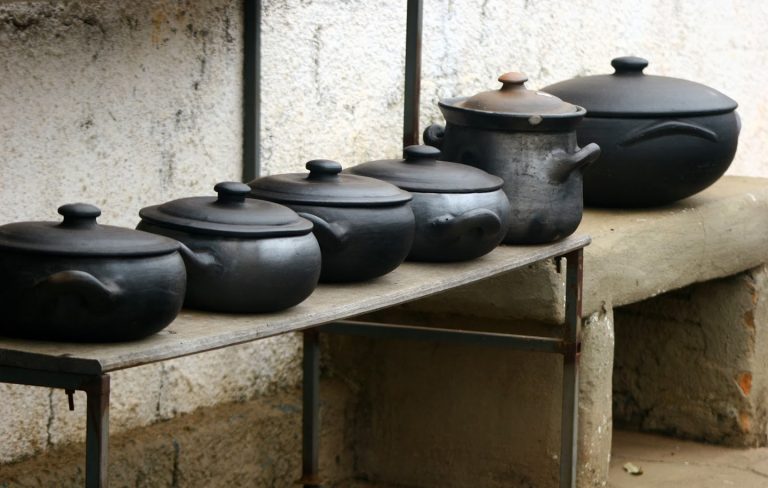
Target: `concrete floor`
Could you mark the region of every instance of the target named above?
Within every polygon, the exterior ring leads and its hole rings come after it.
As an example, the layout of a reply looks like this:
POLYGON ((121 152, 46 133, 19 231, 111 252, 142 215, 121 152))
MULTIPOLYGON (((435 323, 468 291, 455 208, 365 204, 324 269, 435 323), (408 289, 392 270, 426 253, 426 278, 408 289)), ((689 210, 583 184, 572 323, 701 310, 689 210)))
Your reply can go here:
MULTIPOLYGON (((609 488, 768 488, 768 448, 750 449, 739 449, 685 441, 667 437, 633 432, 614 431, 609 488), (644 471, 641 475, 631 475, 624 471, 623 465, 629 462, 639 467, 644 471)), ((405 488, 383 484, 347 481, 334 487, 359 488, 405 488)))
POLYGON ((609 488, 768 488, 768 448, 750 449, 738 449, 691 442, 660 436, 630 432, 614 431, 609 483, 609 488), (628 461, 642 469, 643 474, 633 476, 624 471, 623 467, 628 461))

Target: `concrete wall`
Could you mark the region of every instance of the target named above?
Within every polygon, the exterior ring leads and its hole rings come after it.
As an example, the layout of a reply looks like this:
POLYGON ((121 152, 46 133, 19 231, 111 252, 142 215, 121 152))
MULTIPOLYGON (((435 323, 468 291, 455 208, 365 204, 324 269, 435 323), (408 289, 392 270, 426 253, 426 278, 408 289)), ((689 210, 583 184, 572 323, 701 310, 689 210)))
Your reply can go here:
POLYGON ((764 446, 768 440, 768 414, 766 410, 768 358, 768 342, 765 329, 768 322, 768 305, 765 300, 768 272, 765 265, 741 274, 692 286, 635 304, 616 309, 616 359, 614 379, 614 412, 618 424, 627 427, 672 434, 681 437, 740 446, 764 446))
MULTIPOLYGON (((70 201, 90 201, 103 207, 102 223, 135 226, 138 208, 179 196, 209 193, 214 182, 239 178, 241 154, 241 101, 242 23, 240 2, 233 0, 146 0, 137 2, 97 0, 0 1, 0 222, 57 218, 55 207, 70 201)), ((495 87, 499 73, 518 69, 529 73, 533 88, 579 74, 607 72, 612 57, 631 53, 651 59, 649 72, 690 78, 710 84, 741 102, 744 127, 741 146, 733 172, 768 176, 760 150, 768 131, 768 93, 762 88, 768 73, 768 44, 763 33, 768 7, 760 2, 636 1, 429 0, 425 2, 422 123, 441 120, 434 104, 438 99, 495 87)), ((319 157, 334 158, 345 164, 399 154, 401 133, 405 5, 403 1, 264 0, 263 25, 263 172, 299 171, 306 160, 319 157)), ((113 430, 118 433, 210 405, 270 394, 296 385, 298 340, 287 337, 114 374, 113 430)), ((67 413, 62 392, 0 385, 0 462, 10 462, 81 438, 81 425, 67 413)))

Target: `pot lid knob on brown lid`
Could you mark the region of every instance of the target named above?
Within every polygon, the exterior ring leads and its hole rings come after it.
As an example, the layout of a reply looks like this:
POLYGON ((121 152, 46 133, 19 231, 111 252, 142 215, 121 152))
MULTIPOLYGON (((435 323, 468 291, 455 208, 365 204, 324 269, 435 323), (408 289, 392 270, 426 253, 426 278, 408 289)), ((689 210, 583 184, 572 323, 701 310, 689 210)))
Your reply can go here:
POLYGON ((527 75, 517 72, 509 72, 502 75, 497 79, 502 83, 501 89, 481 92, 456 105, 464 108, 487 112, 528 115, 567 114, 577 112, 578 108, 550 94, 527 89, 524 84, 528 79, 527 75))
POLYGON ((17 222, 0 226, 0 249, 6 250, 64 256, 103 257, 132 257, 168 254, 177 250, 179 246, 178 242, 168 238, 127 228, 98 224, 96 220, 101 214, 101 210, 96 206, 85 203, 73 203, 60 206, 57 212, 64 217, 61 222, 45 221, 17 222))
POLYGON ((250 186, 239 182, 222 182, 215 185, 216 197, 188 197, 141 209, 139 215, 147 223, 192 233, 222 236, 245 237, 278 237, 308 234, 312 229, 312 224, 285 206, 261 200, 246 198, 250 192, 250 186))
POLYGON ((486 192, 498 190, 503 184, 503 180, 471 166, 438 160, 441 152, 435 147, 424 145, 413 145, 404 148, 404 159, 380 160, 367 162, 351 168, 347 171, 352 174, 361 175, 386 181, 404 190, 421 193, 467 193, 486 192))
POLYGON ((307 162, 305 166, 309 173, 294 173, 265 176, 254 180, 249 183, 252 198, 260 198, 281 203, 329 206, 370 207, 404 203, 413 199, 410 194, 387 182, 368 177, 343 173, 341 164, 333 160, 318 159, 307 162))
POLYGON ((608 74, 577 77, 550 85, 543 90, 583 107, 588 111, 587 117, 643 118, 714 115, 734 111, 738 104, 732 99, 712 88, 696 82, 678 78, 646 74, 642 71, 650 64, 644 58, 632 56, 616 57, 610 62, 616 72, 608 74))

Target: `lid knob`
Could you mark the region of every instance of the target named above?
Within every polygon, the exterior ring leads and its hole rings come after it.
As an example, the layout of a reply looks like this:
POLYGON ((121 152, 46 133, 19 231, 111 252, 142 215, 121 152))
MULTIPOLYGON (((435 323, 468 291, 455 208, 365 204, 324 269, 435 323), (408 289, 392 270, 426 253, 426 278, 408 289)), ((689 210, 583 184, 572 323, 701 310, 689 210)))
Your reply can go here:
POLYGON ((502 90, 509 89, 519 88, 523 86, 526 81, 528 81, 528 77, 524 73, 516 72, 508 72, 501 75, 498 79, 503 85, 502 90))
POLYGON ((441 154, 440 150, 432 146, 426 145, 411 145, 404 148, 403 152, 405 161, 409 162, 413 162, 427 160, 436 160, 441 154))
POLYGON ((214 191, 216 191, 218 195, 217 203, 241 203, 245 201, 246 196, 250 193, 251 189, 248 185, 238 182, 220 182, 214 186, 214 191))
POLYGON ((312 160, 306 163, 305 167, 310 171, 308 178, 324 178, 337 176, 342 170, 341 164, 335 161, 322 159, 312 160))
POLYGON ((95 225, 96 223, 96 218, 101 215, 101 210, 97 207, 93 205, 85 203, 74 203, 62 205, 58 209, 58 213, 64 217, 63 221, 61 225, 68 227, 81 227, 95 225))
POLYGON ((648 66, 648 62, 645 58, 630 56, 616 57, 611 61, 611 65, 615 68, 615 74, 642 74, 644 68, 648 66))

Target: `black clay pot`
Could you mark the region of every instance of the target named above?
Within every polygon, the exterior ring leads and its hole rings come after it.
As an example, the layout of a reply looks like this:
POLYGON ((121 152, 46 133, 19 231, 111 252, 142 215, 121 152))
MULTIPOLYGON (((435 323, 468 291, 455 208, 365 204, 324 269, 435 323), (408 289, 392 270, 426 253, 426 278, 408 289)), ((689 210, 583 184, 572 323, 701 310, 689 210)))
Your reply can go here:
POLYGON ((584 200, 589 206, 632 207, 662 205, 690 196, 711 185, 724 174, 735 156, 740 128, 736 102, 712 88, 686 80, 644 74, 643 69, 649 64, 644 58, 622 57, 611 61, 616 73, 575 78, 548 86, 543 90, 588 109, 587 116, 577 129, 578 141, 595 141, 602 149, 602 156, 584 173, 584 200))
POLYGON ((416 223, 416 230, 414 242, 407 259, 415 261, 461 261, 477 258, 493 250, 502 240, 506 234, 509 223, 509 202, 501 188, 503 183, 501 179, 470 166, 437 160, 440 150, 430 146, 409 146, 404 149, 404 159, 372 161, 350 168, 344 172, 385 180, 414 195, 411 203, 416 223))
POLYGON ((446 120, 446 126, 432 125, 424 131, 425 143, 441 149, 441 159, 471 165, 503 179, 503 190, 510 202, 510 225, 503 242, 509 244, 531 244, 546 243, 562 239, 575 231, 581 221, 583 210, 582 185, 582 169, 599 157, 600 149, 596 144, 588 144, 580 149, 576 142, 576 127, 586 113, 583 108, 566 103, 556 97, 525 89, 524 84, 528 77, 520 73, 507 73, 499 78, 503 85, 501 89, 480 93, 474 96, 440 100, 439 106, 446 120))
POLYGON ((5 335, 36 339, 90 342, 109 342, 139 339, 159 331, 173 321, 182 306, 186 281, 185 269, 176 241, 134 230, 97 224, 96 219, 101 213, 98 208, 87 204, 71 204, 59 207, 59 213, 64 216, 63 222, 22 222, 0 226, 0 305, 4 313, 0 316, 0 331, 5 335))
POLYGON ((335 161, 314 160, 307 163, 308 174, 295 173, 262 177, 250 182, 251 197, 274 201, 288 206, 315 224, 313 230, 322 250, 322 267, 320 282, 352 282, 368 280, 381 276, 393 270, 403 262, 411 248, 414 237, 414 216, 410 206, 411 195, 386 182, 355 175, 341 174, 342 166, 335 161))
POLYGON ((273 312, 289 308, 303 301, 313 292, 318 282, 321 260, 320 249, 312 231, 312 224, 284 206, 268 202, 245 198, 251 189, 243 183, 225 182, 214 186, 219 197, 197 197, 185 198, 142 209, 139 229, 173 238, 181 242, 181 252, 187 267, 188 281, 185 307, 224 312, 273 312))

